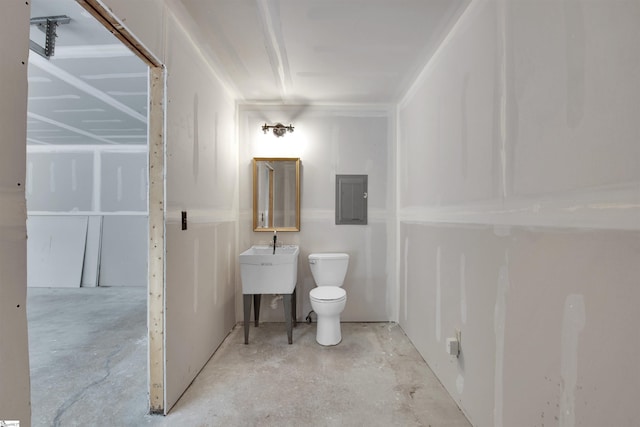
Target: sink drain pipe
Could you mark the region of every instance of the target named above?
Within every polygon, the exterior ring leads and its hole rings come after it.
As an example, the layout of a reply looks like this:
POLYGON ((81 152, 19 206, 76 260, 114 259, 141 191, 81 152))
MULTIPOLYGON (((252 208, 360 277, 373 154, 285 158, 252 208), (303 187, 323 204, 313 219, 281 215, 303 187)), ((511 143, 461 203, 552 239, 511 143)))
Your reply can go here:
POLYGON ((316 314, 315 313, 312 309, 308 314, 306 318, 306 322, 310 324, 311 323, 312 323, 311 313, 312 315, 312 313, 316 314))
POLYGON ((270 305, 273 310, 277 309, 278 305, 278 301, 282 300, 283 298, 283 296, 278 294, 273 297, 273 298, 270 305))

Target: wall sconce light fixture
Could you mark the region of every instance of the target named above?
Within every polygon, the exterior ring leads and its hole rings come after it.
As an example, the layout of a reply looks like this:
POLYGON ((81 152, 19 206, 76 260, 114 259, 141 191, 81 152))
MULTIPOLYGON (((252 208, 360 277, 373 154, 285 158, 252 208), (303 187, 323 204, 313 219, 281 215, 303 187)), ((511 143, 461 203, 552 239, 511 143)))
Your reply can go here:
POLYGON ((294 127, 290 124, 289 126, 286 126, 280 123, 278 123, 274 125, 268 125, 265 123, 262 127, 263 132, 266 134, 269 129, 272 129, 273 133, 276 137, 280 137, 284 136, 287 131, 289 132, 293 132, 294 131, 294 127))

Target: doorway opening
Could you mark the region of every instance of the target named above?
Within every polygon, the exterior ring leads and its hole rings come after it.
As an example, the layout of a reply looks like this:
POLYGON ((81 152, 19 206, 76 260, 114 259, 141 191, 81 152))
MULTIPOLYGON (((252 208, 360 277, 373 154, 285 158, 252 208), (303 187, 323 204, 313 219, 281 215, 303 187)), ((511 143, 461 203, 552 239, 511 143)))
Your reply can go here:
POLYGON ((136 409, 154 413, 164 411, 163 381, 164 355, 162 336, 164 237, 164 211, 152 208, 162 204, 163 183, 163 69, 108 12, 93 0, 32 0, 31 5, 32 16, 27 129, 28 303, 33 420, 38 421, 38 410, 50 411, 39 420, 56 424, 98 390, 119 375, 122 385, 136 384, 147 407, 136 409), (41 23, 62 17, 54 29, 41 23), (45 53, 38 46, 50 46, 45 53))

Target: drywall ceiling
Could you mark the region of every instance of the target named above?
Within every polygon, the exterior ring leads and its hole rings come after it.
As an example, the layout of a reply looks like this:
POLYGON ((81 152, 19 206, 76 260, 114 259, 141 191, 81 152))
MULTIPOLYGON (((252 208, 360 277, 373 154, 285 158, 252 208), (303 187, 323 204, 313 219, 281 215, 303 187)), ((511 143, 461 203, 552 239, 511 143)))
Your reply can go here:
MULTIPOLYGON (((31 17, 66 15, 71 18, 70 23, 58 26, 54 56, 47 60, 30 50, 28 73, 29 90, 27 128, 27 143, 41 145, 147 144, 147 66, 122 44, 99 23, 73 0, 32 0, 31 17)), ((30 39, 44 47, 44 33, 32 24, 30 39)))
POLYGON ((247 102, 266 101, 293 103, 394 103, 405 92, 470 0, 187 0, 180 0, 183 7, 200 30, 199 41, 214 56, 241 99, 247 102))
MULTIPOLYGON (((185 19, 195 39, 239 102, 250 103, 270 102, 307 105, 329 103, 365 104, 396 103, 405 92, 471 0, 169 0, 168 5, 185 19)), ((31 51, 29 62, 29 93, 27 135, 29 144, 146 144, 147 67, 73 0, 32 0, 32 17, 68 15, 72 22, 58 27, 55 55, 48 60, 31 51)), ((30 39, 44 46, 44 34, 33 25, 30 39)))

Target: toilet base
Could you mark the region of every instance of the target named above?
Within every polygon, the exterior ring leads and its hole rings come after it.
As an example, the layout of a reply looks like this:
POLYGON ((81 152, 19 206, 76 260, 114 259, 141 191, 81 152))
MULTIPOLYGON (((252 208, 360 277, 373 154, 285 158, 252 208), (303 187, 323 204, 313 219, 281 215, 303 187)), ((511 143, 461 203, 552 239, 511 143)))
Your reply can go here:
POLYGON ((341 334, 340 315, 328 315, 318 315, 317 320, 317 327, 316 340, 318 344, 325 346, 331 346, 339 344, 341 341, 341 334))

